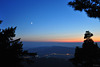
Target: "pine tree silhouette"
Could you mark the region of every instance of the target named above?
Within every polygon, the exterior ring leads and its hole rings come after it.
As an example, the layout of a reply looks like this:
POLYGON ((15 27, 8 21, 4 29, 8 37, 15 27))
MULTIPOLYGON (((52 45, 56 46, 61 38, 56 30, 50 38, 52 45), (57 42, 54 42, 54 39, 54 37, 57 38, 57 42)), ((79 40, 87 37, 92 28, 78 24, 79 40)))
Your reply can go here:
MULTIPOLYGON (((13 37, 15 37, 15 33, 16 27, 12 28, 14 27, 8 27, 8 28, 0 30, 0 65, 4 67, 6 67, 6 65, 10 67, 22 67, 21 61, 25 60, 24 59, 23 56, 26 55, 33 54, 34 57, 36 54, 37 53, 27 53, 29 52, 25 53, 25 51, 23 51, 22 47, 23 45, 21 41, 20 40, 21 38, 14 40, 13 37)), ((0 23, 2 22, 1 20, 0 23)))
POLYGON ((75 0, 70 2, 67 4, 71 6, 75 9, 73 10, 84 11, 85 11, 89 17, 98 18, 100 18, 100 0, 75 0))
POLYGON ((89 37, 93 36, 93 34, 91 35, 92 34, 88 31, 85 31, 89 33, 86 33, 84 39, 85 37, 86 41, 85 39, 82 45, 82 48, 76 47, 75 52, 75 57, 72 59, 70 59, 76 67, 81 67, 79 66, 84 67, 91 67, 100 66, 100 49, 97 44, 98 43, 94 43, 94 41, 89 37))

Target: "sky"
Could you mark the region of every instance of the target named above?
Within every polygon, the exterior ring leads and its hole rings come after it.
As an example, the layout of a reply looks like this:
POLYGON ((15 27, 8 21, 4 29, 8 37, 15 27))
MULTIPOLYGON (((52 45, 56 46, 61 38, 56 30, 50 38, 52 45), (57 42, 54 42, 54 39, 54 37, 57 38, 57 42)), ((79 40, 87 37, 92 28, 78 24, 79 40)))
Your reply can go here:
POLYGON ((74 10, 71 6, 67 5, 70 0, 0 0, 0 20, 3 20, 3 22, 0 26, 0 28, 4 29, 8 27, 13 27, 17 26, 16 33, 15 31, 16 35, 15 39, 16 38, 21 38, 21 41, 30 41, 47 42, 80 42, 84 41, 84 35, 85 31, 89 31, 93 33, 95 35, 91 38, 95 41, 100 41, 100 20, 97 18, 89 18, 85 12, 83 10, 82 12, 78 11, 74 11, 74 10))

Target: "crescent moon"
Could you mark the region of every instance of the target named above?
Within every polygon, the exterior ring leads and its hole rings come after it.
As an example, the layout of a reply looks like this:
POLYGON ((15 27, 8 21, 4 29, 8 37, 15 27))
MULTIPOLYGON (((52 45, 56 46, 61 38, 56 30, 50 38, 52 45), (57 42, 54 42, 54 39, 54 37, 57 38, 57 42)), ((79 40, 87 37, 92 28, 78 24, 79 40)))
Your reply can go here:
POLYGON ((33 24, 33 22, 30 23, 33 24))

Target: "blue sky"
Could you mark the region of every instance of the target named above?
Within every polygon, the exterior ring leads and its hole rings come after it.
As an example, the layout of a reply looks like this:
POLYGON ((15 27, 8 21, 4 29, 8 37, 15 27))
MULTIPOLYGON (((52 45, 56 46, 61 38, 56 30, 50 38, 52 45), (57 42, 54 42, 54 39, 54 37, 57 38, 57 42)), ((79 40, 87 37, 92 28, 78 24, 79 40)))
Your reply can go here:
POLYGON ((1 28, 5 28, 13 26, 13 27, 17 26, 16 33, 16 38, 21 38, 22 41, 50 41, 65 42, 83 41, 84 33, 88 30, 94 34, 93 39, 96 41, 100 41, 99 39, 100 37, 100 21, 97 17, 97 19, 93 18, 89 18, 86 14, 85 12, 75 11, 74 11, 72 7, 68 6, 67 3, 71 0, 0 0, 0 19, 4 21, 3 22, 0 27, 1 28))

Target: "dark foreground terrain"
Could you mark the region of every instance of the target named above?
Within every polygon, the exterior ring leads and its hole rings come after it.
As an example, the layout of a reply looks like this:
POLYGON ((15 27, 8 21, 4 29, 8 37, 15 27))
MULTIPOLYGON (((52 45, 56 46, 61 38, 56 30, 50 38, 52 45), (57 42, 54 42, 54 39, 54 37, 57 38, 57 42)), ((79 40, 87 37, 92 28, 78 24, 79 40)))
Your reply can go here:
POLYGON ((75 48, 63 47, 58 46, 54 46, 52 47, 43 47, 31 49, 29 49, 29 52, 37 52, 38 53, 38 57, 36 58, 34 63, 29 64, 23 63, 24 67, 74 67, 74 66, 69 60, 69 59, 74 57, 75 48))
POLYGON ((64 59, 58 58, 52 58, 54 57, 47 58, 43 57, 45 58, 38 58, 37 61, 36 60, 34 64, 24 64, 24 67, 74 67, 74 65, 70 62, 64 59))

